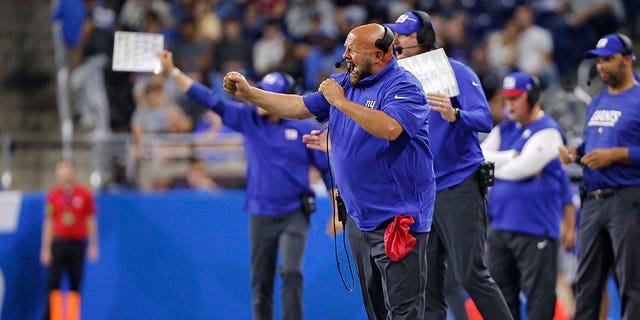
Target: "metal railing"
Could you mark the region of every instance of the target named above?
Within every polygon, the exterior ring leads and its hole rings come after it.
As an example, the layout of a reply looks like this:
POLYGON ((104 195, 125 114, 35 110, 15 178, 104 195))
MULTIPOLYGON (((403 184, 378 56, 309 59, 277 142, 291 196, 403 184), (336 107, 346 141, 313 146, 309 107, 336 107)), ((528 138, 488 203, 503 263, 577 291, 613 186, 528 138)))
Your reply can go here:
POLYGON ((136 180, 140 188, 145 189, 154 188, 154 180, 169 180, 176 176, 184 175, 190 162, 196 159, 201 160, 205 163, 210 174, 215 179, 221 179, 244 180, 246 168, 246 160, 244 148, 242 142, 242 135, 238 133, 218 133, 216 134, 146 134, 142 137, 139 148, 136 170, 136 180))
MULTIPOLYGON (((145 134, 139 146, 139 153, 135 153, 136 147, 130 134, 121 132, 100 140, 76 139, 67 143, 51 137, 13 139, 7 135, 2 136, 1 173, 0 179, 2 190, 11 189, 18 178, 24 180, 26 175, 44 175, 51 180, 53 166, 58 159, 67 158, 66 153, 73 155, 69 158, 75 162, 77 170, 85 173, 92 188, 101 190, 108 184, 124 182, 115 180, 122 179, 147 190, 152 188, 154 179, 170 177, 174 175, 184 175, 191 159, 199 159, 204 161, 212 176, 224 179, 244 179, 246 167, 246 159, 241 135, 237 133, 203 134, 145 134), (124 175, 118 175, 117 170, 124 170, 124 175), (19 166, 21 170, 17 171, 15 165, 19 166)), ((30 189, 41 189, 46 187, 35 182, 25 186, 30 189)))

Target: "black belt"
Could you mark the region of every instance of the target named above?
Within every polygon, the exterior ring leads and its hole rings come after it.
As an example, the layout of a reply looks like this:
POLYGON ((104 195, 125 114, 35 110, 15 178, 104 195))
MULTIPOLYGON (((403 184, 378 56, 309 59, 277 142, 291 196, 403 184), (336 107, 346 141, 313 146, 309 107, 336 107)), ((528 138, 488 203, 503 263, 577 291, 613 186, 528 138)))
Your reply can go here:
POLYGON ((586 192, 586 196, 588 199, 593 198, 600 200, 604 199, 612 195, 617 191, 618 191, 618 188, 611 188, 607 189, 599 189, 591 191, 586 192))

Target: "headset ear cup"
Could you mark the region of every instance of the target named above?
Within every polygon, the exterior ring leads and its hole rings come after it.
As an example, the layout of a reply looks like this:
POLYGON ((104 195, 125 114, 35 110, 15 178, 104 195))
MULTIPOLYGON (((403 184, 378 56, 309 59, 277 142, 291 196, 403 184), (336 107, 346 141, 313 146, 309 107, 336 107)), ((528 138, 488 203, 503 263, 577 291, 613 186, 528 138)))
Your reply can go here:
POLYGON ((540 91, 541 91, 539 79, 535 76, 531 75, 531 84, 532 86, 530 90, 528 90, 527 95, 527 101, 530 108, 532 108, 538 101, 540 97, 540 91))
POLYGON ((411 11, 420 18, 421 22, 421 29, 417 32, 418 42, 420 45, 426 49, 432 49, 436 41, 435 36, 435 30, 433 30, 432 21, 430 17, 426 12, 422 11, 411 11))
POLYGON ((393 44, 394 38, 395 37, 393 32, 389 27, 382 25, 380 25, 384 28, 385 32, 382 38, 376 40, 375 42, 375 46, 386 54, 389 50, 389 47, 393 44))
POLYGON ((615 33, 615 36, 622 42, 624 51, 622 53, 625 55, 629 55, 633 53, 633 46, 630 39, 625 35, 620 33, 615 33))

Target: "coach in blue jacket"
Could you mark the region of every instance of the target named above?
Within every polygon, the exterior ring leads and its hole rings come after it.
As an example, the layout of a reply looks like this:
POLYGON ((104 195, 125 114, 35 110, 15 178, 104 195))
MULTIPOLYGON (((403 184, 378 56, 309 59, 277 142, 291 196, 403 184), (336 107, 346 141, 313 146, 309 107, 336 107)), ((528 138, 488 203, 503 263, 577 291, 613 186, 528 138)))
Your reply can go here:
POLYGON ((430 230, 435 192, 435 182, 428 136, 428 105, 420 84, 414 76, 398 66, 392 50, 393 32, 380 24, 367 24, 353 29, 346 38, 343 57, 347 63, 347 72, 331 76, 320 85, 318 92, 303 96, 276 94, 250 87, 243 76, 236 72, 227 73, 224 84, 225 90, 242 99, 266 109, 280 116, 299 119, 315 117, 322 121, 329 120, 329 132, 332 142, 332 156, 334 160, 337 186, 344 200, 348 214, 346 229, 357 270, 366 311, 370 319, 423 319, 427 268, 425 259, 428 234, 430 230), (392 259, 385 249, 384 232, 399 218, 403 221, 414 221, 408 228, 408 233, 415 241, 413 246, 403 246, 406 254, 392 259))
POLYGON ((579 237, 579 244, 575 320, 596 319, 600 312, 602 292, 609 271, 612 267, 619 287, 622 320, 637 319, 640 314, 640 227, 640 85, 633 75, 632 66, 635 57, 631 41, 624 34, 608 34, 596 43, 596 48, 585 53, 585 58, 595 58, 598 73, 606 88, 592 99, 586 112, 583 144, 577 148, 565 146, 559 149, 563 163, 578 162, 584 166, 584 196, 579 237))
MULTIPOLYGON (((445 271, 453 273, 452 277, 466 289, 485 319, 510 319, 509 311, 503 297, 483 262, 486 229, 484 196, 479 183, 479 170, 483 159, 477 132, 490 132, 492 124, 488 103, 477 75, 469 67, 454 59, 449 59, 461 94, 451 98, 442 94, 426 92, 430 108, 434 112, 430 116, 430 140, 434 158, 434 169, 436 177, 436 196, 433 223, 427 250, 428 272, 427 298, 425 319, 446 319, 446 306, 444 292, 445 271)), ((436 49, 436 35, 429 15, 422 11, 411 11, 403 14, 392 24, 387 25, 396 33, 395 46, 398 59, 403 59, 436 49)))
MULTIPOLYGON (((313 123, 306 121, 294 121, 281 118, 253 105, 221 98, 221 90, 215 91, 193 81, 174 66, 171 53, 165 52, 161 57, 163 68, 181 90, 198 103, 212 110, 221 116, 223 124, 243 134, 247 161, 245 211, 250 214, 251 278, 254 319, 273 319, 273 291, 277 260, 280 253, 280 265, 278 272, 282 279, 282 305, 283 319, 299 320, 303 318, 302 287, 303 281, 301 269, 309 224, 310 207, 301 205, 314 201, 309 182, 309 167, 314 166, 321 172, 326 185, 330 189, 330 173, 326 154, 307 149, 302 142, 302 134, 317 128, 313 123)), ((282 73, 275 72, 266 75, 258 85, 265 90, 280 93, 289 93, 294 85, 292 77, 282 73)))

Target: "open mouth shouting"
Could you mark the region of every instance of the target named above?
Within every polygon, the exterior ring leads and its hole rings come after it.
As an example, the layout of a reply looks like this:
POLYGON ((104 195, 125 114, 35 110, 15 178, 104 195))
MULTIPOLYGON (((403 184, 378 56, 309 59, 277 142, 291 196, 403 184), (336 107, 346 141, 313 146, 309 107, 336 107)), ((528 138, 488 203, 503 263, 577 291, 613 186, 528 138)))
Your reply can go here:
POLYGON ((348 71, 350 75, 357 75, 358 71, 358 67, 352 62, 348 62, 347 65, 347 71, 348 71))

